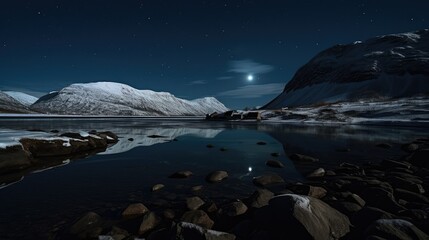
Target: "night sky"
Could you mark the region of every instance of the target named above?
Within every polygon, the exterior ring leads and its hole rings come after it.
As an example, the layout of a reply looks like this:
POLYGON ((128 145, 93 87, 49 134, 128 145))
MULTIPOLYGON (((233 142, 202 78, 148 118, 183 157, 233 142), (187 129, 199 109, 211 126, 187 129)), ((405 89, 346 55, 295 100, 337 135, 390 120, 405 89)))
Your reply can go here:
POLYGON ((405 1, 385 0, 354 1, 350 0, 254 1, 228 1, 214 0, 210 1, 114 0, 10 0, 0 2, 0 89, 23 91, 37 96, 76 83, 103 81, 112 81, 124 83, 139 89, 149 89, 157 91, 167 91, 179 97, 190 99, 207 96, 214 96, 231 108, 263 105, 277 95, 298 69, 320 51, 339 43, 347 43, 385 34, 411 31, 429 28, 429 0, 409 0, 405 1), (254 77, 248 81, 249 73, 254 77))

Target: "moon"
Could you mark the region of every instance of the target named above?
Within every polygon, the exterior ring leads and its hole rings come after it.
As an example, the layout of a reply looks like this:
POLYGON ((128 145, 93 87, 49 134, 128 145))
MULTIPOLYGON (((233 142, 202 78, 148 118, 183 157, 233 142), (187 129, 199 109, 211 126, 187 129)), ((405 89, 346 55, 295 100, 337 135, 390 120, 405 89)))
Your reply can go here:
POLYGON ((254 77, 252 76, 254 75, 249 74, 247 77, 248 82, 249 81, 252 81, 254 77))

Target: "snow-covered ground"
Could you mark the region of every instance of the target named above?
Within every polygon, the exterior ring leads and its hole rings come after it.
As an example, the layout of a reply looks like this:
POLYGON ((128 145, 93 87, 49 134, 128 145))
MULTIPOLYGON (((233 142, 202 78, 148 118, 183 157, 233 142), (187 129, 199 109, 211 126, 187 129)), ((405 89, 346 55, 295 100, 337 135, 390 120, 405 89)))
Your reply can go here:
POLYGON ((326 104, 319 106, 314 106, 290 108, 286 108, 279 110, 261 110, 262 121, 266 123, 290 123, 313 124, 390 124, 414 126, 429 126, 429 98, 425 97, 416 97, 414 98, 405 98, 393 100, 365 100, 353 102, 342 102, 330 104, 326 104))
POLYGON ((22 138, 49 138, 54 136, 54 134, 50 133, 34 131, 17 130, 5 129, 0 129, 0 148, 5 148, 9 146, 20 145, 21 145, 19 141, 22 138))

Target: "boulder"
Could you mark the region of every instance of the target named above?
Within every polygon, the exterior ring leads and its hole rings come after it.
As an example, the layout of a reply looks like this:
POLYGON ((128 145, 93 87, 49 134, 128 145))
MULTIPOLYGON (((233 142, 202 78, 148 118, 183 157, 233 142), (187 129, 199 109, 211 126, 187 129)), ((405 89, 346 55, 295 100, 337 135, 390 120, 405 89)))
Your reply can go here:
POLYGON ((378 208, 370 207, 367 206, 363 208, 359 212, 355 213, 351 219, 352 223, 356 226, 361 228, 365 228, 373 222, 379 219, 391 219, 395 217, 394 215, 390 213, 378 208))
POLYGON ((203 240, 232 240, 236 239, 235 235, 228 233, 211 230, 209 230, 195 224, 187 222, 180 222, 175 226, 174 231, 173 231, 175 235, 168 239, 182 239, 203 240))
POLYGON ((310 173, 309 174, 308 173, 306 177, 309 178, 316 178, 323 177, 325 174, 326 173, 324 168, 320 168, 316 169, 310 173))
POLYGON ((324 197, 327 193, 326 189, 325 189, 322 187, 313 186, 304 184, 295 184, 290 186, 289 185, 288 189, 297 194, 311 196, 309 197, 319 198, 319 199, 324 197))
POLYGON ((180 221, 192 223, 200 226, 204 228, 211 229, 214 223, 212 219, 203 211, 201 210, 190 210, 192 211, 185 212, 182 217, 180 221))
POLYGON ((165 185, 163 184, 154 184, 156 185, 152 186, 151 191, 153 192, 158 191, 165 187, 165 185))
POLYGON ((274 168, 284 168, 284 164, 281 161, 277 160, 268 160, 267 162, 266 160, 266 165, 274 168))
POLYGON ((396 202, 392 193, 385 190, 385 189, 378 187, 370 187, 363 190, 360 195, 366 202, 368 205, 386 210, 390 212, 394 212, 395 213, 401 210, 402 210, 406 209, 400 205, 396 202))
POLYGON ((186 201, 186 205, 189 210, 196 210, 206 203, 200 198, 196 196, 185 199, 187 200, 186 201))
POLYGON ((269 200, 275 195, 270 191, 265 189, 257 189, 249 198, 248 200, 249 204, 250 207, 259 208, 268 205, 269 200))
POLYGON ((411 239, 420 240, 425 240, 429 239, 429 236, 416 227, 415 225, 408 221, 400 219, 379 219, 372 224, 368 227, 364 234, 367 236, 377 236, 386 239, 390 239, 407 240, 411 239))
POLYGON ((28 151, 24 150, 22 146, 18 144, 19 145, 9 146, 5 148, 0 148, 0 172, 8 172, 23 169, 30 166, 31 164, 31 153, 28 151))
POLYGON ((180 171, 176 172, 169 176, 171 178, 187 178, 193 175, 194 174, 190 171, 186 170, 187 171, 180 171))
POLYGON ((139 217, 144 215, 149 211, 147 207, 141 203, 133 203, 135 204, 130 204, 122 213, 122 217, 126 219, 129 219, 139 217))
POLYGON ((212 172, 206 176, 206 181, 212 183, 220 182, 221 181, 228 177, 228 173, 225 171, 216 171, 212 172))
POLYGON ((258 210, 255 214, 255 225, 267 231, 271 234, 276 236, 276 239, 289 239, 292 235, 294 239, 314 239, 319 240, 338 239, 346 235, 350 230, 350 223, 348 217, 328 205, 321 200, 307 196, 292 194, 285 194, 274 197, 270 200, 269 205, 258 210))
POLYGON ((102 219, 97 213, 91 212, 89 212, 86 214, 71 226, 70 231, 72 234, 77 235, 81 238, 88 238, 92 237, 98 233, 101 233, 102 229, 103 220, 102 219))
POLYGON ((407 161, 416 166, 424 168, 429 168, 429 149, 420 149, 410 154, 412 155, 408 156, 407 161))
POLYGON ((395 196, 399 199, 403 199, 410 202, 416 202, 425 204, 429 204, 429 199, 423 195, 410 191, 403 189, 395 189, 395 196))
POLYGON ((143 218, 143 220, 139 228, 139 232, 138 230, 139 235, 142 235, 153 229, 157 227, 161 221, 161 218, 157 216, 154 212, 148 212, 143 218))
POLYGON ((268 175, 264 175, 253 178, 253 183, 258 186, 264 187, 271 184, 283 183, 285 182, 283 178, 276 174, 270 174, 268 175))
POLYGON ((224 211, 228 216, 233 217, 241 215, 245 213, 248 209, 246 205, 242 202, 240 201, 236 201, 238 202, 233 202, 227 205, 223 208, 224 211))

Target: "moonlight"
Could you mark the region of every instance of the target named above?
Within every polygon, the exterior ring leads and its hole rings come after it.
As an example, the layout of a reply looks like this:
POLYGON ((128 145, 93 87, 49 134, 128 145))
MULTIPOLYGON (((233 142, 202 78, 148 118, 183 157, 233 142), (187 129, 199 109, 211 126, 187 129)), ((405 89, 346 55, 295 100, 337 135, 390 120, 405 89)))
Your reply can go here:
POLYGON ((249 74, 247 77, 248 82, 249 81, 252 81, 253 79, 253 75, 249 74))

